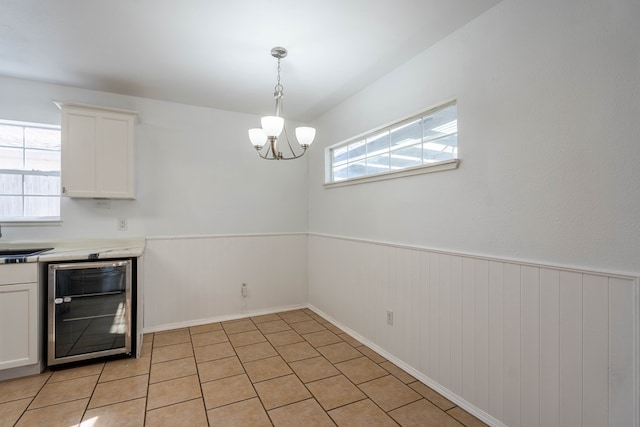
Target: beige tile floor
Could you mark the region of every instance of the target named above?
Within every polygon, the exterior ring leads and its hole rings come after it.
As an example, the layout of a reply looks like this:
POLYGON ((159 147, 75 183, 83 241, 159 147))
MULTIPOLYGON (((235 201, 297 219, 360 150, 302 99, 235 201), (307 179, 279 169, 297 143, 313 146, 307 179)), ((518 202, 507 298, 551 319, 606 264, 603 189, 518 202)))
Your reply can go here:
POLYGON ((0 426, 83 426, 226 426, 258 427, 263 426, 459 426, 476 427, 484 424, 405 372, 308 309, 286 312, 145 335, 141 358, 117 360, 58 370, 31 377, 0 382, 0 426))

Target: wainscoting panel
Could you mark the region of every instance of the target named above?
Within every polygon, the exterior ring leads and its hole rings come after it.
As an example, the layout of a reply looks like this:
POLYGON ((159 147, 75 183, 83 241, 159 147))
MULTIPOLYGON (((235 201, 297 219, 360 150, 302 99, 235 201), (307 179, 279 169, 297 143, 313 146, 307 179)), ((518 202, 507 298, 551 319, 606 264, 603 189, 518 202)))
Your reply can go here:
POLYGON ((487 258, 312 234, 309 238, 309 303, 402 364, 408 371, 490 424, 500 426, 638 426, 638 277, 487 258), (387 310, 393 311, 393 325, 387 323, 387 310))
POLYGON ((307 234, 284 234, 280 235, 256 235, 148 238, 146 246, 144 260, 144 327, 146 332, 204 323, 210 319, 234 318, 307 304, 307 234), (248 295, 244 298, 241 292, 241 283, 247 283, 248 295))

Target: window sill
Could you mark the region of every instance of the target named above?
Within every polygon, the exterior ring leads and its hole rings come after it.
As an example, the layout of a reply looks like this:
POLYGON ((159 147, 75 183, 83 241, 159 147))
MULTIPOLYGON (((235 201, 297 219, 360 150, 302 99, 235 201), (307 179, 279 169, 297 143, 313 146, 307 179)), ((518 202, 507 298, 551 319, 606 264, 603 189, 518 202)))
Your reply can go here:
POLYGON ((453 159, 445 161, 401 170, 398 171, 388 172, 340 181, 327 183, 323 184, 325 188, 332 188, 360 184, 398 178, 417 175, 456 169, 458 168, 461 159, 453 159))
POLYGON ((8 228, 12 227, 35 226, 61 226, 63 222, 60 218, 56 219, 47 219, 39 220, 35 219, 25 220, 6 220, 0 219, 0 226, 6 227, 8 228))

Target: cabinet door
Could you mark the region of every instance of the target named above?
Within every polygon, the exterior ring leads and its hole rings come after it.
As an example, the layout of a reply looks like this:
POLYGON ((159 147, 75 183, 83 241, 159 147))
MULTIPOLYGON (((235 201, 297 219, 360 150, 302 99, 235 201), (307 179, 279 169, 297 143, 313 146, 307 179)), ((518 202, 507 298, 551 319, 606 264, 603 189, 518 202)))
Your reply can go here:
POLYGON ((96 197, 97 189, 96 169, 97 137, 98 119, 96 115, 87 113, 80 110, 63 110, 62 121, 62 177, 63 195, 71 197, 96 197))
POLYGON ((72 106, 62 106, 62 177, 63 195, 78 198, 101 198, 134 199, 134 136, 135 114, 133 113, 72 106))
POLYGON ((0 370, 33 364, 37 363, 37 326, 39 317, 37 311, 37 283, 22 283, 24 284, 4 285, 0 286, 0 370))
POLYGON ((100 118, 98 125, 99 133, 97 149, 97 186, 99 197, 114 198, 134 198, 133 162, 134 158, 133 138, 134 134, 134 118, 128 115, 109 113, 104 113, 100 118))

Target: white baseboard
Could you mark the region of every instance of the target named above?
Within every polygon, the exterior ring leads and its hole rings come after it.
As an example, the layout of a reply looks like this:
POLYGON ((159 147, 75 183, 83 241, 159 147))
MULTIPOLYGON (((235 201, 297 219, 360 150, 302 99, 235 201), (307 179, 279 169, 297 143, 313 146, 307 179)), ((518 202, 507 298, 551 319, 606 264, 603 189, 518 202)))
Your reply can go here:
POLYGON ((289 311, 300 309, 307 308, 307 305, 296 305, 292 306, 288 306, 272 308, 261 310, 243 313, 219 316, 208 318, 182 322, 160 325, 148 328, 144 328, 143 333, 151 333, 183 328, 198 326, 211 323, 215 323, 227 321, 236 320, 252 317, 289 311))
POLYGON ((442 386, 432 379, 428 377, 365 338, 334 319, 310 303, 307 307, 352 337, 379 354, 403 370, 468 412, 487 424, 493 427, 509 427, 501 422, 446 388, 442 386))

